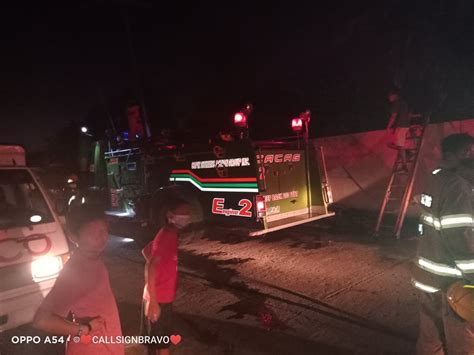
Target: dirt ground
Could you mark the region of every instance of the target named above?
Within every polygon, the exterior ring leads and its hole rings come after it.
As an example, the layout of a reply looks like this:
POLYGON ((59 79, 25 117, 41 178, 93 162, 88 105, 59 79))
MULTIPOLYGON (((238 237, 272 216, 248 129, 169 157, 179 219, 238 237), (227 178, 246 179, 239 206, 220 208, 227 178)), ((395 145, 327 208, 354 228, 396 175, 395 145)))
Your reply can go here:
MULTIPOLYGON (((177 333, 182 334, 184 341, 174 348, 176 354, 198 353, 207 354, 333 354, 337 353, 384 354, 412 354, 417 331, 418 311, 416 292, 410 284, 409 267, 416 250, 416 239, 388 240, 373 241, 358 219, 349 223, 334 219, 305 225, 254 239, 214 231, 184 236, 180 241, 178 298, 175 303, 177 333)), ((125 333, 135 334, 138 330, 143 276, 143 261, 134 243, 123 243, 120 238, 112 237, 107 254, 112 283, 121 309, 125 333)))

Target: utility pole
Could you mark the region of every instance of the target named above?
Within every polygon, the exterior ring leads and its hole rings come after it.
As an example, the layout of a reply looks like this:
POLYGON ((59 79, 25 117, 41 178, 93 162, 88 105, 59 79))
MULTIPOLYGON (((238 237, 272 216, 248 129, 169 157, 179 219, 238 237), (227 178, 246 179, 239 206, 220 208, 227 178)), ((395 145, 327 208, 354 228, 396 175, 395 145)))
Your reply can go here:
POLYGON ((139 74, 137 60, 133 45, 132 34, 127 14, 124 8, 121 7, 122 16, 124 20, 127 38, 129 53, 132 66, 133 75, 135 80, 135 92, 141 108, 143 118, 143 122, 145 127, 145 132, 148 139, 150 139, 151 135, 145 102, 141 85, 140 76, 139 74))
POLYGON ((105 111, 106 114, 109 120, 109 122, 113 131, 114 135, 118 134, 117 133, 116 129, 115 124, 108 108, 105 97, 102 90, 99 87, 98 92, 98 94, 105 111))

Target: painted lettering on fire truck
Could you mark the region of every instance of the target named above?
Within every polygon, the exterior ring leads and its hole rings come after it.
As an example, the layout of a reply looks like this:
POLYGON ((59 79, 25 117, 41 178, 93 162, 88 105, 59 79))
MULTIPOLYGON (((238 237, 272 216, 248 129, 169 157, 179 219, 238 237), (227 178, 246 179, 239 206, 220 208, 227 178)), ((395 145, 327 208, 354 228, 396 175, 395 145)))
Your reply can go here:
POLYGON ((242 199, 238 202, 238 206, 242 209, 238 209, 224 208, 225 202, 225 198, 214 198, 212 202, 212 214, 218 214, 228 216, 252 217, 252 212, 249 211, 252 207, 252 202, 247 199, 242 199))
POLYGON ((280 212, 280 206, 279 205, 275 206, 267 207, 267 216, 273 215, 275 214, 279 214, 280 212))
POLYGON ((243 158, 225 159, 212 160, 202 161, 196 161, 191 163, 191 169, 195 170, 196 169, 210 169, 218 167, 233 167, 250 166, 250 159, 247 157, 241 157, 243 158))
POLYGON ((262 164, 262 159, 264 164, 280 163, 293 162, 300 162, 301 160, 301 154, 299 153, 289 153, 285 154, 276 154, 258 155, 256 156, 258 164, 262 164))
POLYGON ((289 191, 291 192, 286 192, 269 195, 265 195, 265 198, 266 202, 270 202, 283 200, 291 198, 297 198, 298 196, 298 191, 289 191))

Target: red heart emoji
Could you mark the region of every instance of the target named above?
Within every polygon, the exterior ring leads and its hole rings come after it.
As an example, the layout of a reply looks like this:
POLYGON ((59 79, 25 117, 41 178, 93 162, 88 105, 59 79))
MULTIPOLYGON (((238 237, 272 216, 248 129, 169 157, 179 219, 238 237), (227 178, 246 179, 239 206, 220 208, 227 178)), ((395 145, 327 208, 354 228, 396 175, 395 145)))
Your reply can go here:
POLYGON ((171 335, 170 338, 171 342, 175 345, 179 344, 180 343, 182 339, 181 335, 171 335))
POLYGON ((82 335, 80 341, 83 344, 91 344, 92 340, 92 336, 90 335, 82 335))

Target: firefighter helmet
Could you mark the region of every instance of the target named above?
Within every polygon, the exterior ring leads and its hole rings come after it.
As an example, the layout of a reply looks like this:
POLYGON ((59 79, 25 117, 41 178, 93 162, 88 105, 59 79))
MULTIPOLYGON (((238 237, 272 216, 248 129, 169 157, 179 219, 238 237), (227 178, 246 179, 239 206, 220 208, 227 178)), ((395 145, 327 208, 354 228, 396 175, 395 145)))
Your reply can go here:
POLYGON ((474 322, 474 289, 466 286, 463 281, 457 281, 450 286, 447 291, 447 295, 448 303, 458 316, 465 320, 469 322, 474 322))

